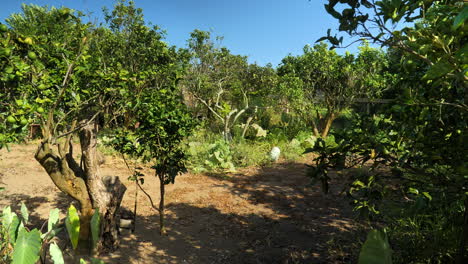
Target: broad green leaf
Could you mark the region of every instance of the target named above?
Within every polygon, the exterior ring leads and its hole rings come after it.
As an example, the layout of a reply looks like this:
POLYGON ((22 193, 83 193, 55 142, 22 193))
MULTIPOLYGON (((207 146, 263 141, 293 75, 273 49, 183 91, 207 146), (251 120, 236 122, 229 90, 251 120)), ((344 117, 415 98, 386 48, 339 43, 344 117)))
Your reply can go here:
POLYGON ((12 217, 11 222, 8 226, 8 232, 10 237, 10 241, 14 243, 17 239, 17 236, 20 229, 21 223, 20 219, 18 217, 15 213, 12 213, 12 217))
POLYGON ((392 264, 392 259, 391 257, 392 251, 389 244, 386 232, 374 229, 369 232, 366 240, 362 247, 360 252, 358 264, 392 264))
POLYGON ((56 243, 51 243, 50 246, 49 250, 52 260, 54 264, 64 264, 64 262, 63 255, 61 250, 57 245, 56 243))
POLYGON ((91 219, 91 226, 92 242, 93 248, 95 248, 99 240, 100 234, 100 217, 99 210, 97 209, 95 209, 95 211, 91 219))
POLYGON ((423 77, 424 80, 432 80, 443 76, 444 75, 453 71, 452 65, 445 60, 442 59, 430 67, 426 73, 423 77))
POLYGON ((468 6, 465 6, 461 12, 455 18, 452 27, 453 31, 454 30, 458 29, 460 26, 464 24, 464 23, 468 18, 468 6))
POLYGON ((7 206, 3 209, 2 214, 2 225, 5 226, 9 226, 11 224, 13 216, 10 206, 7 206))
POLYGON ((417 189, 410 187, 408 191, 410 193, 412 193, 418 195, 419 193, 419 191, 417 189))
POLYGON ((27 224, 29 219, 29 213, 27 208, 25 204, 22 201, 21 206, 21 215, 23 219, 25 224, 27 224))
POLYGON ((72 205, 71 205, 68 210, 67 219, 66 217, 65 223, 66 227, 73 247, 75 250, 78 244, 80 227, 80 222, 78 214, 76 208, 72 205))
POLYGON ((35 264, 39 257, 40 250, 42 245, 41 244, 40 232, 36 229, 29 232, 22 228, 19 232, 18 239, 16 243, 14 248, 12 260, 12 264, 35 264))
POLYGON ((51 210, 49 214, 48 225, 48 232, 49 232, 55 227, 58 222, 59 218, 59 209, 55 208, 56 209, 51 210))
POLYGON ((80 259, 80 264, 88 264, 84 259, 80 259))

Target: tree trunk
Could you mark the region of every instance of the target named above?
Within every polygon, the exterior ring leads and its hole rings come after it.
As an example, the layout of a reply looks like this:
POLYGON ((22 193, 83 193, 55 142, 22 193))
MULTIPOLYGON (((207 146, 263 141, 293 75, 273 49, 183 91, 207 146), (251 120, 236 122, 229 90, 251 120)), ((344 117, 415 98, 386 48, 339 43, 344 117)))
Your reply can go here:
POLYGON ((56 186, 63 192, 67 194, 79 202, 80 212, 80 230, 78 247, 77 251, 81 253, 89 253, 91 250, 91 242, 90 221, 95 208, 99 210, 101 218, 101 241, 98 243, 97 252, 115 250, 118 245, 117 226, 118 222, 116 218, 126 187, 119 181, 118 177, 106 177, 103 179, 99 173, 96 157, 96 131, 89 124, 80 130, 80 139, 82 151, 83 168, 73 159, 73 151, 70 134, 63 146, 58 145, 58 154, 51 148, 52 145, 47 138, 40 144, 35 156, 36 159, 47 172, 56 186))
POLYGON ((126 187, 120 181, 118 177, 114 176, 107 176, 103 178, 99 172, 99 167, 96 149, 97 145, 96 130, 96 125, 86 125, 80 131, 80 140, 82 152, 83 167, 86 177, 85 179, 89 194, 93 204, 93 208, 97 208, 101 216, 101 240, 98 244, 97 251, 113 251, 119 246, 118 233, 118 222, 117 215, 126 187))
POLYGON ((247 131, 250 126, 250 124, 253 119, 253 118, 251 115, 247 120, 243 129, 242 133, 241 138, 245 138, 245 135, 247 131))
POLYGON ((164 225, 164 220, 165 200, 164 202, 165 192, 164 175, 158 175, 160 182, 160 202, 159 206, 160 222, 160 233, 161 235, 165 235, 166 234, 165 223, 164 225))
POLYGON ((318 138, 319 136, 320 138, 320 134, 316 123, 313 119, 312 121, 312 125, 313 131, 314 136, 318 138))
MULTIPOLYGON (((35 158, 47 172, 54 183, 60 190, 79 202, 80 208, 80 230, 78 246, 78 252, 89 252, 90 248, 90 222, 93 212, 93 208, 91 200, 87 190, 86 184, 82 177, 84 175, 78 171, 73 171, 71 167, 76 169, 75 164, 71 163, 71 160, 65 156, 60 156, 51 148, 51 144, 47 141, 42 141, 36 153, 35 158)), ((67 156, 71 155, 69 152, 67 156)))
POLYGON ((330 130, 332 124, 335 118, 336 117, 334 113, 329 113, 331 114, 327 114, 327 116, 325 118, 325 122, 324 127, 322 133, 322 138, 328 137, 327 136, 330 130))

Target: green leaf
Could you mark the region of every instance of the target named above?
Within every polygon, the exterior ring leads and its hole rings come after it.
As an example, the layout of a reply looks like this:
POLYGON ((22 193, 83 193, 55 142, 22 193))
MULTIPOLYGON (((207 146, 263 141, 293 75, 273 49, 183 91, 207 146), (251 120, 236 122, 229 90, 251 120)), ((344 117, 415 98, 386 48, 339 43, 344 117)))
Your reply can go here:
POLYGON ((95 209, 95 211, 91 219, 91 228, 92 240, 92 244, 93 248, 95 248, 99 240, 100 234, 100 215, 98 209, 95 209))
POLYGON ((14 248, 12 260, 12 264, 34 264, 39 259, 39 255, 41 247, 41 243, 40 232, 36 229, 29 232, 24 228, 19 231, 18 239, 16 243, 14 248))
POLYGON ((63 255, 61 250, 57 245, 56 243, 51 243, 50 246, 49 250, 52 260, 54 264, 64 264, 64 262, 63 255))
POLYGON ((85 260, 81 259, 80 260, 80 264, 87 264, 87 262, 85 260))
POLYGON ((453 31, 454 30, 458 29, 461 25, 463 25, 466 20, 467 20, 468 16, 468 6, 465 6, 461 12, 455 18, 452 27, 453 31))
POLYGON ((335 10, 332 6, 325 4, 324 6, 326 11, 335 18, 337 19, 341 19, 341 14, 335 10))
POLYGON ((417 189, 410 187, 408 191, 410 193, 412 193, 418 195, 419 193, 419 191, 417 189))
POLYGON ((21 215, 23 219, 25 224, 27 224, 29 219, 29 213, 27 208, 25 204, 22 201, 21 206, 21 215))
POLYGON ((41 235, 41 238, 45 240, 48 240, 54 237, 59 233, 61 232, 63 228, 56 228, 52 229, 52 231, 45 233, 41 235))
POLYGON ((48 232, 51 232, 53 228, 57 225, 59 218, 59 209, 55 208, 56 209, 51 210, 49 214, 48 225, 48 232))
POLYGON ((360 252, 358 264, 392 264, 392 260, 391 255, 392 251, 389 244, 386 232, 374 229, 369 232, 366 240, 362 247, 360 252))
POLYGON ((315 43, 317 43, 325 40, 329 38, 327 37, 322 37, 318 39, 318 41, 317 39, 315 43))
POLYGON ((92 258, 91 260, 91 264, 105 264, 104 261, 100 260, 101 259, 92 258))
POLYGON ((427 192, 422 192, 423 195, 430 201, 432 201, 432 196, 427 192))
POLYGON ((18 232, 20 228, 21 222, 17 215, 14 213, 12 213, 12 217, 10 225, 8 227, 8 232, 10 237, 10 241, 14 243, 17 239, 18 232))
POLYGON ((68 214, 66 219, 65 222, 66 227, 73 247, 75 250, 78 244, 80 227, 80 222, 78 214, 76 208, 72 205, 71 205, 68 210, 68 214))
POLYGON ((365 184, 361 181, 357 180, 355 181, 354 181, 352 185, 355 186, 365 187, 365 184))
POLYGON ((2 214, 2 225, 7 227, 8 226, 11 224, 13 216, 10 206, 7 206, 3 209, 2 214))
POLYGON ((452 65, 447 62, 446 60, 442 59, 439 61, 431 66, 423 77, 424 80, 432 80, 441 77, 446 74, 452 71, 453 71, 452 65))

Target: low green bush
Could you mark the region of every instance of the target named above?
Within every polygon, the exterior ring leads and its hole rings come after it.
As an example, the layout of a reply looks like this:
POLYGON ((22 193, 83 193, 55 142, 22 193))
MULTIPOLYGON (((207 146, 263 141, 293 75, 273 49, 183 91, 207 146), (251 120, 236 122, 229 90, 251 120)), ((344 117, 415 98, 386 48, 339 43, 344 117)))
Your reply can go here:
POLYGON ((235 138, 229 142, 224 141, 221 135, 212 133, 204 129, 200 129, 189 137, 186 141, 186 151, 189 155, 188 166, 191 171, 197 173, 209 171, 232 171, 236 168, 255 166, 263 166, 272 163, 268 155, 273 147, 279 147, 281 151, 280 158, 282 160, 290 162, 298 160, 306 148, 313 146, 316 139, 311 132, 301 131, 293 138, 290 141, 282 129, 277 128, 272 131, 269 131, 266 137, 251 139, 245 139, 235 138))

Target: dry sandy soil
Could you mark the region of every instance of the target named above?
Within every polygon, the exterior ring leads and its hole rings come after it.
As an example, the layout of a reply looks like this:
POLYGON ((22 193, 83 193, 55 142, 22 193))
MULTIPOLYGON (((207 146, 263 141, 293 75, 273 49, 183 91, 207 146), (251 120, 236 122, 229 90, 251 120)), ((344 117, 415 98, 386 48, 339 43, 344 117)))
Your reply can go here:
MULTIPOLYGON (((136 232, 122 235, 121 248, 114 253, 101 257, 108 263, 259 263, 350 263, 355 262, 356 249, 351 246, 361 234, 358 230, 348 201, 340 193, 343 180, 335 176, 332 180, 330 193, 326 196, 322 194, 319 186, 311 186, 309 179, 305 175, 305 165, 301 163, 278 163, 268 167, 243 169, 234 174, 187 174, 177 177, 175 185, 169 185, 167 189, 167 236, 161 236, 158 231, 158 213, 152 209, 146 197, 139 191, 136 232)), ((20 202, 25 202, 31 211, 32 226, 40 226, 47 219, 49 210, 53 208, 60 208, 63 219, 66 209, 72 201, 58 190, 40 165, 33 158, 37 143, 25 145, 13 145, 10 152, 0 150, 0 186, 6 187, 6 191, 0 193, 0 208, 8 204, 18 211, 20 202)), ((131 174, 122 159, 116 157, 107 157, 106 162, 101 168, 102 175, 118 175, 128 188, 123 201, 123 209, 133 211, 135 198, 135 185, 126 178, 131 174)), ((146 179, 143 186, 156 202, 159 198, 159 184, 150 169, 145 169, 146 179)))

